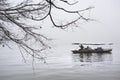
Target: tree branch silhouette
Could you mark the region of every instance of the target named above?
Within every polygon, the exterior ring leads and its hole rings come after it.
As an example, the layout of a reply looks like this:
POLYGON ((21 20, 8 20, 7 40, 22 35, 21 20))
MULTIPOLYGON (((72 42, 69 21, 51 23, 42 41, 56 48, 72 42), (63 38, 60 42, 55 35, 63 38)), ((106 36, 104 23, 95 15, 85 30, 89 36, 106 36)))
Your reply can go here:
MULTIPOLYGON (((54 0, 41 0, 38 2, 34 3, 34 1, 30 0, 24 0, 23 2, 19 3, 18 4, 14 6, 10 6, 10 3, 7 3, 7 0, 0 0, 0 44, 4 46, 5 45, 9 46, 9 43, 7 42, 12 42, 16 44, 20 49, 21 54, 23 54, 23 52, 21 51, 25 51, 28 54, 32 56, 33 58, 40 59, 44 60, 44 57, 41 56, 41 53, 46 50, 51 48, 46 42, 51 40, 49 38, 40 33, 39 32, 40 29, 43 29, 36 26, 32 26, 27 24, 26 20, 28 20, 40 22, 44 21, 46 18, 50 18, 51 23, 52 21, 53 26, 63 29, 67 28, 70 25, 75 23, 81 19, 87 21, 92 20, 88 18, 87 18, 80 14, 80 13, 91 9, 94 7, 89 7, 82 10, 78 10, 76 11, 72 10, 68 10, 62 7, 57 6, 54 2, 56 1, 54 0), (60 11, 64 11, 66 13, 72 14, 76 14, 78 17, 74 20, 67 22, 69 23, 63 24, 58 24, 56 23, 54 17, 53 19, 53 14, 50 12, 55 9, 60 10, 60 11), (16 29, 16 31, 12 31, 12 29, 16 29)), ((74 5, 79 2, 71 3, 70 3, 66 0, 59 0, 66 4, 67 3, 69 5, 74 5)), ((43 27, 45 26, 39 25, 43 27)), ((21 56, 25 57, 23 55, 21 56)))

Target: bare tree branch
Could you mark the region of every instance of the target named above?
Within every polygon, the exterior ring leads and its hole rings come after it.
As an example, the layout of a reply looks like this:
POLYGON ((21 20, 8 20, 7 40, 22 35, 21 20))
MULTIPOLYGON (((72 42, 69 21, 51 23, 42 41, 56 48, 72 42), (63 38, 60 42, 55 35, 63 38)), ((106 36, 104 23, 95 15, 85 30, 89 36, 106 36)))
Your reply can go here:
MULTIPOLYGON (((24 56, 22 51, 23 51, 32 56, 34 61, 34 58, 44 60, 42 61, 46 62, 43 56, 41 56, 42 52, 50 48, 51 48, 47 43, 50 39, 39 32, 40 29, 43 29, 36 26, 29 25, 27 24, 27 20, 30 20, 34 22, 38 21, 41 22, 47 19, 49 19, 53 25, 54 26, 59 28, 64 29, 68 27, 72 24, 77 24, 75 23, 81 19, 87 21, 92 20, 89 18, 87 18, 80 14, 82 13, 89 10, 93 8, 94 7, 90 7, 80 10, 69 10, 63 7, 61 7, 55 4, 55 0, 41 0, 38 2, 34 3, 34 1, 30 0, 24 0, 23 2, 19 3, 14 6, 10 6, 10 4, 6 2, 8 1, 6 0, 0 0, 0 45, 4 45, 5 44, 9 47, 7 44, 9 43, 7 42, 12 42, 16 44, 17 44, 18 48, 19 46, 20 52, 21 54, 24 59, 25 60, 24 56), (66 13, 78 15, 76 16, 78 17, 73 20, 71 20, 66 23, 62 24, 58 24, 53 16, 55 16, 51 13, 55 11, 53 10, 58 10, 62 11, 66 13), (11 30, 13 29, 16 29, 16 31, 11 30), (36 30, 38 31, 35 31, 36 30)), ((59 0, 62 2, 68 5, 74 5, 79 2, 77 2, 77 1, 73 3, 68 2, 68 0, 59 0)), ((45 26, 39 25, 43 27, 45 26)))
POLYGON ((75 5, 75 4, 79 2, 77 1, 73 3, 70 3, 66 0, 59 0, 69 5, 75 5))

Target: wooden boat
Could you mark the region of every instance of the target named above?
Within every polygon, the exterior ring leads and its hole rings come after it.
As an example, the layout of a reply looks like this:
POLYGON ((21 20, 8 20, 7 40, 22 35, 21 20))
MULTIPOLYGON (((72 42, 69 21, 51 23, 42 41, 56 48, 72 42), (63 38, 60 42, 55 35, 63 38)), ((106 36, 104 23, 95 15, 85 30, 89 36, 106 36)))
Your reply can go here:
POLYGON ((72 50, 73 53, 109 53, 113 50, 111 49, 107 49, 97 48, 95 49, 84 49, 76 50, 72 50))

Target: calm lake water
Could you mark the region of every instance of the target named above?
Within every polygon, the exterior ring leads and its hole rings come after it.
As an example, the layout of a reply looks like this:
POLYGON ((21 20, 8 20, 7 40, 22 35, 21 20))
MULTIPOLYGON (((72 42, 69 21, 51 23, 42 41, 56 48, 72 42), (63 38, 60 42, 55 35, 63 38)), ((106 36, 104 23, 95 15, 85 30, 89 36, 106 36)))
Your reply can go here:
POLYGON ((109 47, 113 48, 113 49, 112 53, 96 54, 97 53, 87 54, 72 54, 71 51, 73 49, 77 49, 77 47, 70 45, 61 46, 54 48, 50 52, 47 56, 46 61, 48 62, 45 64, 38 61, 34 63, 34 70, 32 64, 28 61, 29 62, 25 63, 24 62, 20 55, 21 54, 16 51, 10 50, 5 48, 1 48, 0 55, 0 80, 120 80, 120 45, 118 44, 116 44, 112 46, 107 47, 109 48, 109 47))

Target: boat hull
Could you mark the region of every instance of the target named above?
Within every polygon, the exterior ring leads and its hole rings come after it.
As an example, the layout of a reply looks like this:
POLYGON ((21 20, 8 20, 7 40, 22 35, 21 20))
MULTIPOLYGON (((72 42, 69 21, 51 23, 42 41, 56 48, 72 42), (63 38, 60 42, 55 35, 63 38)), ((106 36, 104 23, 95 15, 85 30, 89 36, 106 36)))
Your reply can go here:
POLYGON ((73 53, 109 53, 113 50, 111 49, 106 49, 102 50, 72 50, 73 53))

